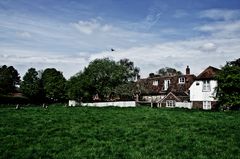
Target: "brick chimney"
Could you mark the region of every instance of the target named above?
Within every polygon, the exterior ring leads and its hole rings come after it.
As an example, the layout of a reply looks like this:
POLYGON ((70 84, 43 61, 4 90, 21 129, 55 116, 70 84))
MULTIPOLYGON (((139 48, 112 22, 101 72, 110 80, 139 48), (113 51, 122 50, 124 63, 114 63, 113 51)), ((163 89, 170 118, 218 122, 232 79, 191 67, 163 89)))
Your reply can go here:
POLYGON ((189 66, 187 66, 186 71, 186 75, 189 75, 190 74, 190 70, 189 66))

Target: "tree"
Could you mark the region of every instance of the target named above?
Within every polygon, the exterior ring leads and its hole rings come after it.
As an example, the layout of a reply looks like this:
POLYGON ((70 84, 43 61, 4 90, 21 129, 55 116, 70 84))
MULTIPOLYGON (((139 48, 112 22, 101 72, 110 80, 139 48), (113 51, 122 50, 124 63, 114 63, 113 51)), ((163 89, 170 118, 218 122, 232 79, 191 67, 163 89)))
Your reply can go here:
POLYGON ((91 89, 90 90, 95 92, 89 92, 92 93, 96 94, 103 100, 107 100, 113 91, 116 86, 127 82, 127 78, 125 74, 126 72, 126 67, 124 67, 118 64, 114 61, 109 59, 110 58, 105 58, 103 59, 97 59, 91 62, 90 63, 88 67, 84 69, 84 74, 86 78, 87 78, 89 82, 88 84, 91 89))
POLYGON ((135 96, 137 92, 136 84, 132 82, 127 83, 123 84, 117 86, 114 91, 115 95, 116 96, 120 98, 118 99, 125 100, 134 100, 135 96))
POLYGON ((140 70, 138 67, 134 67, 134 63, 128 59, 126 58, 125 59, 121 59, 118 63, 122 66, 125 67, 125 72, 126 70, 125 74, 125 78, 129 81, 133 81, 138 78, 139 78, 139 74, 140 70))
POLYGON ((182 75, 182 72, 181 71, 177 71, 176 69, 168 67, 164 67, 166 68, 162 68, 157 71, 159 72, 157 72, 159 76, 171 76, 178 75, 182 75))
POLYGON ((134 67, 133 62, 126 60, 127 59, 117 62, 113 61, 108 58, 104 58, 102 59, 96 59, 89 64, 84 70, 71 78, 68 82, 67 87, 68 97, 72 99, 80 99, 84 101, 89 101, 93 100, 93 96, 98 96, 100 100, 110 100, 113 96, 115 92, 115 88, 120 85, 129 83, 129 81, 132 81, 134 76, 138 75, 139 71, 139 69, 134 67))
POLYGON ((217 92, 217 96, 219 104, 222 107, 229 107, 232 109, 239 109, 240 107, 240 91, 239 93, 240 87, 240 58, 234 61, 228 62, 227 63, 224 67, 222 67, 216 78, 218 82, 217 92))
POLYGON ((44 70, 42 74, 42 80, 45 96, 46 94, 46 98, 50 101, 57 102, 64 100, 66 98, 66 94, 65 90, 66 80, 63 75, 62 72, 58 71, 54 68, 48 68, 44 70))
POLYGON ((70 78, 67 82, 66 86, 67 90, 67 95, 69 99, 73 99, 80 102, 81 101, 90 101, 92 100, 92 96, 93 92, 95 92, 92 87, 89 83, 89 81, 87 77, 81 72, 78 73, 70 78))
POLYGON ((43 88, 41 84, 40 73, 35 70, 37 69, 33 68, 30 68, 25 75, 24 74, 23 81, 21 83, 20 88, 23 94, 33 101, 37 102, 43 99, 43 88))
POLYGON ((4 66, 0 67, 0 93, 5 94, 12 93, 16 91, 16 84, 17 86, 20 82, 20 77, 18 71, 12 66, 7 67, 6 65, 2 65, 4 66))

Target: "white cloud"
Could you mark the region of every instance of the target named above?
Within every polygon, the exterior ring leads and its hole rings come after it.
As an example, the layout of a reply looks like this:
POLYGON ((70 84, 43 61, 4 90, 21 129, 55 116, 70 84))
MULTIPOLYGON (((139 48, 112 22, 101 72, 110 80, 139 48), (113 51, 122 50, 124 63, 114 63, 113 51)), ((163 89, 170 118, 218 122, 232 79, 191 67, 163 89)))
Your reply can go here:
POLYGON ((201 50, 207 52, 214 52, 218 49, 217 48, 216 44, 209 42, 210 43, 206 43, 201 46, 200 47, 201 50))
POLYGON ((240 16, 240 10, 235 10, 219 9, 209 9, 211 10, 207 10, 200 12, 200 18, 207 18, 215 20, 229 20, 238 19, 240 16))
POLYGON ((110 31, 112 28, 112 26, 107 24, 105 25, 101 24, 98 20, 94 19, 93 19, 89 21, 83 21, 81 20, 76 23, 72 23, 72 27, 73 26, 79 31, 82 33, 90 35, 91 34, 94 32, 104 31, 102 32, 110 31))
POLYGON ((10 66, 11 65, 15 67, 19 72, 22 77, 28 69, 32 67, 33 67, 39 70, 42 70, 46 68, 55 68, 63 72, 64 76, 67 78, 69 78, 75 74, 80 71, 90 62, 89 59, 89 53, 84 53, 84 52, 68 55, 54 55, 55 53, 48 52, 44 52, 44 53, 36 51, 30 50, 22 50, 7 48, 5 48, 2 55, 0 55, 0 63, 3 64, 10 66))
POLYGON ((31 38, 33 36, 28 32, 24 31, 22 32, 18 32, 15 34, 19 37, 24 38, 31 38))
POLYGON ((236 20, 238 21, 230 22, 219 22, 207 24, 196 28, 199 29, 197 30, 208 32, 217 32, 221 31, 234 32, 239 32, 240 30, 240 20, 236 20))
POLYGON ((118 49, 114 52, 103 52, 91 55, 90 60, 97 58, 109 57, 115 60, 119 60, 123 58, 128 58, 133 61, 134 61, 135 65, 140 67, 142 76, 147 77, 150 72, 155 72, 159 69, 167 66, 176 68, 181 71, 185 73, 185 68, 188 64, 190 66, 192 73, 197 75, 204 69, 210 65, 216 67, 220 67, 220 65, 224 65, 226 61, 232 60, 237 58, 240 51, 240 47, 236 47, 236 44, 240 42, 240 39, 233 39, 230 41, 227 39, 215 39, 211 38, 207 39, 203 38, 199 38, 195 39, 173 42, 167 42, 159 44, 147 45, 140 47, 134 47, 127 49, 118 49), (209 54, 209 50, 215 53, 213 54, 209 54))
POLYGON ((75 23, 71 23, 71 28, 68 23, 61 23, 53 20, 37 19, 36 17, 24 16, 14 16, 10 17, 0 13, 0 18, 1 22, 0 27, 4 31, 0 36, 9 37, 14 33, 23 38, 31 38, 31 42, 23 43, 10 38, 6 41, 1 41, 0 46, 1 53, 0 58, 0 63, 15 66, 23 76, 28 68, 33 67, 39 70, 49 67, 54 67, 63 72, 66 78, 68 78, 84 68, 92 60, 96 58, 110 57, 116 60, 123 58, 128 58, 134 62, 136 66, 140 67, 142 76, 145 77, 151 72, 156 72, 159 68, 168 66, 176 68, 184 72, 186 66, 189 65, 193 73, 198 74, 209 65, 218 67, 227 61, 239 58, 240 46, 240 21, 235 16, 229 15, 221 19, 226 21, 216 21, 208 22, 201 26, 196 27, 195 30, 197 33, 201 32, 208 33, 196 38, 187 38, 176 41, 166 42, 165 34, 176 34, 180 32, 177 27, 169 28, 163 28, 159 31, 152 34, 146 33, 144 29, 150 28, 160 20, 161 14, 157 9, 153 9, 146 17, 143 22, 137 23, 136 26, 144 28, 140 32, 133 29, 126 29, 128 25, 133 24, 127 22, 122 26, 115 23, 108 24, 103 22, 103 19, 81 20, 75 23), (117 51, 111 52, 109 49, 113 47, 117 51), (210 54, 208 52, 215 52, 210 54))
POLYGON ((139 28, 144 30, 148 30, 152 28, 152 27, 158 23, 162 15, 162 14, 161 10, 160 12, 158 8, 154 6, 155 7, 153 7, 149 9, 149 13, 147 15, 144 19, 144 20, 140 22, 135 24, 135 28, 139 28))
POLYGON ((195 28, 195 30, 207 33, 211 34, 209 35, 214 37, 219 39, 234 38, 239 38, 240 34, 240 20, 234 20, 236 21, 227 22, 229 21, 219 22, 214 22, 203 25, 195 28))

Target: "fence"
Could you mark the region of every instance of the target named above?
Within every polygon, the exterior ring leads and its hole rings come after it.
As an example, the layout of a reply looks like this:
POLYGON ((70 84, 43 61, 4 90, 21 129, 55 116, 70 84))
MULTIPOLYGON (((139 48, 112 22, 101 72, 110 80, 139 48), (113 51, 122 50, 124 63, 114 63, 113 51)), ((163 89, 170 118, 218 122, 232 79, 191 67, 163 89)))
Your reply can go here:
POLYGON ((192 109, 192 103, 190 102, 176 102, 175 105, 176 103, 175 107, 180 108, 185 108, 192 109))
POLYGON ((81 104, 73 100, 69 100, 69 106, 74 106, 78 105, 85 106, 102 107, 114 106, 117 107, 136 107, 136 102, 134 101, 125 101, 109 102, 104 102, 88 103, 81 103, 81 104))

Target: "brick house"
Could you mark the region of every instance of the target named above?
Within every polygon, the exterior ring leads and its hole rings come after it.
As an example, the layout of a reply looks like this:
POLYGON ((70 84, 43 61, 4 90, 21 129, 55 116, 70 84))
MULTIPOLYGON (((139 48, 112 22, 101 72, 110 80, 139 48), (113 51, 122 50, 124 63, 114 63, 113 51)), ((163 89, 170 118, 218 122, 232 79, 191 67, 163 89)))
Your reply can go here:
POLYGON ((139 102, 151 103, 152 107, 154 104, 155 106, 164 107, 175 107, 175 103, 178 102, 182 102, 189 101, 189 89, 196 77, 195 75, 191 74, 190 73, 190 69, 187 65, 186 72, 186 74, 182 75, 162 76, 164 77, 157 75, 153 75, 147 78, 138 80, 137 83, 143 87, 145 88, 145 92, 141 92, 141 101, 139 102))

